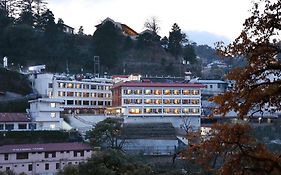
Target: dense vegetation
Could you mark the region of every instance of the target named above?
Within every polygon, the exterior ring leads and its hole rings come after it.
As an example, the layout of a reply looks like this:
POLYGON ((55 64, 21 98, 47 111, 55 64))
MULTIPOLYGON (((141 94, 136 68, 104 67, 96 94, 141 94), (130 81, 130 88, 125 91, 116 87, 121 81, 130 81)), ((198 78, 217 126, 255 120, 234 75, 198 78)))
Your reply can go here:
MULTIPOLYGON (((145 25, 149 32, 140 33, 136 40, 124 35, 120 28, 116 26, 110 21, 101 24, 92 35, 84 35, 82 25, 77 34, 68 34, 63 32, 64 26, 64 22, 60 18, 56 23, 54 15, 50 9, 48 9, 44 0, 37 0, 33 1, 25 0, 12 0, 10 1, 0 1, 0 58, 7 56, 9 59, 9 66, 17 69, 28 66, 33 65, 43 64, 47 65, 47 71, 56 72, 68 72, 73 73, 90 72, 94 72, 94 56, 100 56, 100 73, 117 74, 126 73, 124 74, 135 73, 154 75, 181 75, 188 69, 194 71, 195 75, 200 75, 201 68, 201 64, 196 58, 196 54, 200 56, 201 45, 196 50, 197 45, 189 42, 184 34, 176 23, 172 26, 168 37, 161 38, 157 33, 160 30, 156 20, 148 21, 145 25), (192 66, 188 67, 182 64, 183 60, 189 61, 192 66)), ((208 56, 212 60, 214 53, 213 48, 207 48, 201 56, 208 56)))

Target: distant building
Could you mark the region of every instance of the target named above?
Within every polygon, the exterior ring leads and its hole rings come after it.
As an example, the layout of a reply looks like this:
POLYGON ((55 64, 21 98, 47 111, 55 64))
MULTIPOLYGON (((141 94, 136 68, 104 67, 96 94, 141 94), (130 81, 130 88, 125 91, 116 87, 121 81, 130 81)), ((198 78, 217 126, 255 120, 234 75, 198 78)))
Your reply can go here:
POLYGON ((40 98, 38 99, 29 101, 30 105, 30 109, 28 110, 29 114, 34 122, 36 123, 36 129, 39 130, 58 130, 62 129, 62 124, 63 120, 60 116, 60 112, 62 112, 64 108, 61 108, 61 103, 65 102, 61 99, 47 98, 40 98))
POLYGON ((23 113, 0 113, 0 131, 28 131, 36 129, 36 124, 33 122, 32 122, 31 118, 28 117, 27 114, 23 113))
POLYGON ((173 155, 178 147, 179 145, 179 141, 176 136, 176 132, 174 128, 171 123, 124 123, 122 130, 122 136, 120 141, 123 141, 123 145, 122 149, 127 153, 132 154, 137 154, 141 153, 145 155, 173 155))
POLYGON ((132 75, 113 75, 112 78, 113 82, 116 83, 130 81, 140 81, 141 77, 141 75, 134 75, 130 74, 132 75))
POLYGON ((112 79, 102 78, 85 78, 82 76, 69 76, 49 74, 36 74, 32 79, 34 89, 36 89, 38 93, 44 97, 63 99, 62 106, 66 112, 74 112, 79 113, 83 112, 94 113, 104 113, 105 108, 111 106, 111 95, 112 79))
POLYGON ((189 82, 196 83, 200 83, 206 86, 202 90, 202 96, 207 97, 213 96, 224 93, 227 89, 228 87, 228 83, 226 81, 218 80, 194 80, 194 79, 189 82))
POLYGON ((189 83, 164 83, 142 82, 122 82, 124 83, 115 84, 112 89, 112 99, 113 109, 116 112, 121 114, 124 118, 124 123, 140 123, 163 122, 165 123, 170 122, 176 127, 181 127, 184 123, 188 123, 194 128, 200 127, 201 103, 201 90, 205 86, 201 84, 189 83))
POLYGON ((79 143, 51 143, 47 144, 34 144, 12 145, 8 145, 0 146, 0 171, 4 171, 11 170, 18 174, 23 172, 28 175, 43 174, 47 175, 52 175, 56 174, 60 170, 61 170, 67 165, 79 165, 79 163, 88 161, 86 160, 91 157, 92 151, 90 147, 86 145, 79 143))
POLYGON ((63 32, 69 34, 74 34, 74 28, 69 26, 65 24, 63 24, 63 32))
POLYGON ((120 28, 124 36, 128 36, 132 38, 132 39, 136 39, 136 38, 138 35, 138 33, 134 30, 125 24, 119 23, 121 22, 116 22, 110 18, 107 18, 100 23, 101 24, 96 25, 96 28, 99 28, 100 27, 107 22, 112 22, 116 27, 120 28))

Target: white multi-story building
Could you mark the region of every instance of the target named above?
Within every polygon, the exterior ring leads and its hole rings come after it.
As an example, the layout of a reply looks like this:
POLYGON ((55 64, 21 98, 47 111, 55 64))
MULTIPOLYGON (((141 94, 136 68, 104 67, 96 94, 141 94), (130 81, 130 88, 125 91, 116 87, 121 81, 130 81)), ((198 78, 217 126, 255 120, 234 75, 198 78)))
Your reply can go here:
POLYGON ((61 108, 61 103, 63 103, 63 99, 47 98, 40 98, 38 99, 29 101, 30 105, 30 110, 29 108, 28 112, 31 117, 33 122, 36 123, 36 129, 39 130, 58 130, 62 129, 62 124, 63 120, 60 116, 60 112, 62 112, 64 108, 61 108))
POLYGON ((11 170, 18 174, 23 172, 28 175, 47 175, 45 174, 51 175, 55 174, 65 166, 70 164, 77 165, 82 162, 86 162, 89 157, 90 159, 92 152, 90 146, 84 144, 78 143, 51 143, 47 144, 34 144, 12 145, 8 145, 0 146, 0 171, 4 171, 11 170))
POLYGON ((180 127, 184 124, 190 125, 194 128, 198 128, 200 126, 201 104, 201 88, 204 88, 204 85, 200 84, 190 83, 163 83, 141 82, 125 82, 118 84, 114 85, 112 89, 113 95, 112 101, 115 111, 120 112, 125 118, 124 122, 170 122, 176 127, 180 127))
POLYGON ((51 98, 56 98, 64 100, 62 106, 68 112, 74 111, 78 112, 82 111, 94 113, 103 113, 106 107, 111 106, 111 95, 112 79, 105 78, 101 78, 83 79, 83 77, 74 77, 62 76, 50 74, 37 74, 32 78, 33 86, 37 91, 40 95, 51 98))

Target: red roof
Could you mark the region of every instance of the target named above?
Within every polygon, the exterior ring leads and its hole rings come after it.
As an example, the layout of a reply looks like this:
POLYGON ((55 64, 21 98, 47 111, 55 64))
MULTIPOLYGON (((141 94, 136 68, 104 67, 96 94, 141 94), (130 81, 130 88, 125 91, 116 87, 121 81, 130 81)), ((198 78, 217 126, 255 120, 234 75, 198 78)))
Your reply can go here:
POLYGON ((12 145, 8 145, 0 146, 0 154, 11 153, 33 152, 43 152, 62 151, 72 151, 87 150, 91 150, 91 147, 87 145, 80 143, 72 142, 74 143, 56 143, 38 144, 30 144, 12 145))
POLYGON ((120 83, 113 86, 113 89, 119 87, 182 87, 199 88, 204 88, 205 86, 205 85, 198 83, 161 83, 145 82, 123 82, 125 83, 120 83))
POLYGON ((29 122, 30 120, 25 113, 0 113, 0 122, 29 122))

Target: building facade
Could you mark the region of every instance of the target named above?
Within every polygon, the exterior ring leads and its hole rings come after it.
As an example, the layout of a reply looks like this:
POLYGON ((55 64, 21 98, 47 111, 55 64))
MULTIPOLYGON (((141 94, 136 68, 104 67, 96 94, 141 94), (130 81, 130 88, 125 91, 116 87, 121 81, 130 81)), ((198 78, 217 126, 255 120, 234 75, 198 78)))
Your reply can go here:
POLYGON ((39 130, 60 130, 62 127, 62 123, 63 119, 60 116, 60 114, 63 110, 62 106, 61 108, 61 103, 65 102, 61 99, 47 98, 40 98, 38 99, 29 101, 30 106, 30 110, 27 110, 33 122, 36 123, 36 129, 39 130))
POLYGON ((200 126, 201 104, 201 88, 205 88, 202 84, 188 83, 163 83, 141 82, 126 82, 114 85, 112 89, 113 99, 112 97, 113 106, 116 110, 117 114, 118 112, 125 117, 125 121, 140 122, 169 122, 173 123, 176 128, 183 124, 184 120, 188 121, 184 121, 198 127, 200 126))
POLYGON ((86 145, 79 143, 51 143, 47 144, 35 144, 13 145, 8 145, 0 146, 0 171, 4 171, 11 170, 17 173, 23 172, 28 175, 50 174, 54 174, 63 169, 64 166, 71 164, 75 165, 79 165, 79 163, 87 161, 87 159, 91 157, 92 151, 90 147, 86 145))
POLYGON ((106 107, 111 106, 111 98, 112 94, 110 90, 112 86, 112 79, 102 78, 89 78, 87 79, 83 77, 71 76, 73 77, 66 76, 62 76, 50 74, 37 74, 32 80, 34 88, 38 91, 38 93, 45 97, 62 99, 63 101, 62 106, 66 112, 74 112, 79 113, 83 111, 93 113, 103 113, 106 107))

